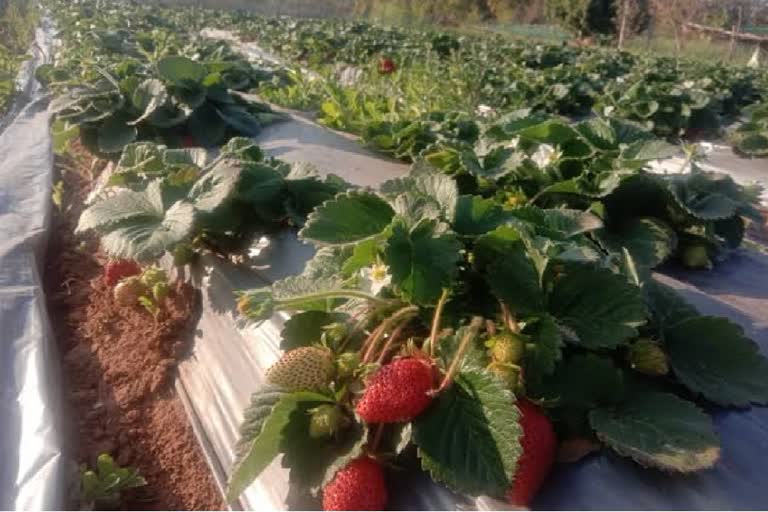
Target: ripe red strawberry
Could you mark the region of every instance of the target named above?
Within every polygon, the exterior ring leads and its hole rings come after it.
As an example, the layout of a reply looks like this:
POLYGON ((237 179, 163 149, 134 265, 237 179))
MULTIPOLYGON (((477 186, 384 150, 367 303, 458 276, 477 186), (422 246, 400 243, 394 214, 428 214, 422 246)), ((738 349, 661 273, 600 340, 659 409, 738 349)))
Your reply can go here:
POLYGON ((396 70, 396 66, 394 62, 391 58, 384 57, 379 60, 379 64, 378 68, 380 73, 385 74, 390 74, 396 70))
POLYGON ((427 393, 433 389, 433 372, 431 364, 427 359, 410 357, 395 360, 379 369, 373 376, 356 408, 357 414, 365 421, 371 423, 382 423, 405 422, 409 421, 420 414, 430 403, 433 398, 427 393))
POLYGON ((381 466, 375 461, 367 456, 363 456, 351 462, 342 469, 338 471, 331 482, 327 484, 323 490, 323 510, 330 511, 384 510, 387 503, 387 490, 383 472, 381 466))
POLYGON ((104 277, 106 284, 110 287, 114 287, 121 279, 132 276, 137 275, 141 273, 141 268, 135 261, 131 260, 122 259, 120 260, 111 260, 105 265, 104 272, 104 277))
POLYGON ((517 405, 521 413, 520 422, 523 432, 521 440, 522 452, 512 486, 507 493, 507 498, 512 505, 520 507, 527 507, 546 478, 554 461, 557 447, 557 440, 551 423, 538 406, 526 400, 519 400, 517 405))

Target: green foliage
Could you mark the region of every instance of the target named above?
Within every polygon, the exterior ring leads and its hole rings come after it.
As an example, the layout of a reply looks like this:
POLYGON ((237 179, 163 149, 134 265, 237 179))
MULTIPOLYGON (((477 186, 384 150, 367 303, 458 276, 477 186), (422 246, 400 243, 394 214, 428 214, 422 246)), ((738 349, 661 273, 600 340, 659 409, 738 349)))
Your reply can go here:
POLYGON ((365 193, 351 192, 346 195, 335 198, 324 203, 309 216, 306 224, 301 233, 301 237, 318 244, 338 245, 355 242, 374 236, 381 232, 389 223, 394 214, 392 208, 384 201, 371 193, 365 193))
POLYGON ((482 494, 502 496, 509 487, 515 472, 521 451, 520 444, 521 428, 518 422, 519 412, 512 404, 514 397, 496 378, 486 371, 469 368, 459 375, 453 387, 440 395, 433 406, 413 424, 413 436, 423 468, 431 474, 432 478, 447 485, 457 491, 473 495, 482 494))
POLYGON ((151 261, 182 246, 199 252, 206 250, 229 253, 244 251, 259 234, 284 224, 286 217, 312 208, 346 186, 335 177, 322 178, 303 168, 300 173, 286 164, 267 157, 248 140, 235 138, 223 148, 219 157, 210 162, 204 150, 196 149, 175 150, 149 143, 129 144, 107 185, 124 187, 113 197, 98 199, 82 212, 78 231, 94 230, 100 235, 103 248, 112 256, 151 261))
POLYGON ((695 317, 680 322, 664 330, 663 346, 668 350, 670 364, 679 380, 694 393, 700 394, 709 400, 720 405, 746 407, 752 403, 759 404, 768 403, 768 383, 763 377, 768 369, 768 362, 760 356, 758 346, 743 335, 743 331, 739 326, 721 318, 695 317), (722 343, 723 338, 730 341, 726 344, 722 343))
POLYGON ((135 468, 125 468, 118 466, 109 454, 102 454, 98 456, 95 471, 84 466, 81 468, 80 483, 80 501, 85 509, 109 509, 116 508, 120 505, 121 493, 130 489, 147 485, 145 480, 135 468))
POLYGON ((266 467, 281 450, 285 431, 289 424, 292 416, 301 407, 314 406, 330 401, 327 397, 316 393, 304 392, 287 393, 267 388, 253 395, 250 406, 244 413, 245 417, 237 450, 237 459, 228 484, 227 496, 229 501, 235 500, 245 489, 266 467))
POLYGON ((759 158, 764 158, 768 157, 768 101, 760 104, 754 105, 746 109, 746 113, 748 117, 747 121, 734 130, 731 134, 731 138, 734 143, 734 150, 739 153, 752 157, 759 158))
POLYGON ((39 12, 36 4, 23 0, 8 0, 0 4, 0 114, 4 113, 10 104, 16 93, 16 78, 20 68, 20 64, 26 59, 26 54, 33 38, 34 31, 39 19, 39 12))
MULTIPOLYGON (((652 280, 651 268, 670 259, 716 261, 741 244, 747 217, 757 218, 756 191, 700 169, 689 146, 690 174, 651 174, 651 161, 678 154, 677 137, 696 138, 696 125, 714 133, 743 107, 760 99, 764 73, 573 47, 519 43, 495 36, 394 28, 347 21, 271 18, 186 9, 174 11, 130 5, 130 31, 113 4, 51 0, 68 52, 38 75, 51 87, 71 95, 54 101, 63 133, 78 125, 82 139, 106 150, 124 149, 114 173, 82 216, 79 228, 97 231, 108 253, 150 261, 169 251, 186 263, 195 252, 244 255, 255 237, 300 225, 299 238, 318 249, 301 274, 278 280, 270 286, 240 292, 236 309, 249 321, 263 321, 281 310, 295 313, 283 328, 281 348, 318 347, 330 350, 337 366, 327 396, 267 388, 256 393, 245 417, 228 498, 235 499, 278 455, 290 473, 291 497, 310 501, 343 465, 365 453, 397 466, 408 445, 415 445, 422 466, 435 479, 463 492, 503 497, 517 469, 520 431, 514 397, 539 400, 562 438, 591 438, 643 465, 686 473, 712 466, 720 453, 708 415, 685 399, 694 396, 705 405, 747 406, 767 402, 763 376, 768 362, 738 327, 723 319, 702 316, 673 291, 652 280), (317 111, 322 124, 357 134, 369 147, 415 164, 407 176, 386 182, 376 191, 353 188, 334 177, 320 178, 312 169, 271 159, 247 139, 232 138, 214 159, 201 149, 176 149, 182 136, 192 134, 201 144, 218 145, 235 133, 253 134, 254 102, 237 92, 256 87, 270 99, 317 111), (374 436, 353 409, 369 375, 393 357, 434 354, 433 403, 406 425, 386 426, 374 436), (207 25, 237 28, 295 68, 287 74, 242 62, 226 45, 201 42, 189 34, 207 25), (487 343, 500 332, 514 333, 521 342, 506 380, 497 377, 487 343), (669 371, 638 371, 636 349, 648 341, 669 371), (320 410, 333 415, 333 428, 317 418, 320 410), (380 70, 381 57, 391 58, 394 69, 380 70), (158 138, 167 143, 126 142, 158 138), (583 116, 571 122, 558 115, 583 116)), ((610 19, 605 1, 566 5, 576 24, 610 19)))
POLYGON ((615 4, 610 0, 546 0, 546 7, 547 13, 551 20, 555 21, 571 30, 580 36, 611 33, 616 29, 614 22, 615 12, 615 4))
POLYGON ((670 394, 653 392, 637 394, 624 405, 613 408, 599 408, 592 411, 589 416, 591 426, 595 429, 598 437, 620 454, 630 457, 643 466, 678 472, 687 473, 712 467, 719 458, 720 448, 709 417, 692 403, 670 394))
POLYGON ((207 147, 214 147, 237 135, 254 136, 266 125, 284 118, 266 105, 240 93, 264 82, 274 80, 279 84, 283 75, 267 67, 255 67, 224 44, 183 37, 191 29, 181 20, 164 19, 169 26, 163 26, 149 7, 133 6, 134 22, 129 29, 114 23, 119 9, 112 5, 93 12, 87 4, 60 2, 55 7, 64 47, 55 64, 42 66, 37 72, 38 80, 58 94, 50 106, 57 119, 80 127, 81 140, 95 153, 118 154, 126 145, 136 140, 152 140, 176 147, 192 142, 207 147), (83 30, 80 19, 88 19, 89 30, 83 30))
MULTIPOLYGON (((507 489, 518 455, 515 441, 517 425, 508 387, 545 405, 562 436, 595 436, 609 447, 643 465, 687 473, 712 466, 720 452, 707 415, 678 395, 686 389, 715 404, 745 406, 766 401, 762 375, 768 362, 736 326, 721 318, 701 316, 673 291, 652 280, 645 267, 634 261, 627 247, 640 256, 656 261, 671 250, 664 235, 669 232, 644 218, 633 229, 614 230, 608 243, 604 224, 593 214, 579 210, 505 207, 473 195, 458 195, 445 176, 420 165, 409 177, 384 184, 376 198, 378 217, 367 222, 377 228, 342 246, 327 246, 325 241, 314 241, 320 250, 301 275, 278 281, 271 288, 245 292, 256 301, 245 313, 256 320, 261 309, 299 311, 283 332, 285 346, 321 343, 326 322, 350 322, 330 315, 363 310, 371 332, 387 332, 388 323, 398 319, 414 333, 428 332, 431 327, 427 313, 447 290, 451 294, 440 325, 455 331, 440 336, 435 362, 443 372, 460 371, 456 379, 436 396, 432 405, 413 421, 413 438, 423 467, 435 479, 461 492, 499 496, 507 489), (493 336, 490 331, 472 339, 475 314, 492 321, 506 317, 504 329, 517 329, 524 340, 514 379, 503 382, 494 373, 491 359, 483 341, 493 336), (671 371, 638 373, 629 354, 639 339, 654 339, 658 357, 668 361, 671 371), (351 260, 355 269, 375 264, 385 268, 390 277, 375 293, 355 274, 342 272, 351 260)), ((528 126, 525 136, 565 145, 577 137, 588 137, 590 147, 613 148, 626 166, 642 166, 644 150, 635 143, 651 140, 631 126, 618 133, 601 121, 573 128, 552 122, 528 126)), ((702 190, 698 175, 684 183, 650 182, 692 217, 706 217, 719 210, 693 200, 687 189, 702 190)), ((349 221, 342 215, 324 215, 323 232, 342 232, 349 221)), ((339 379, 356 379, 361 374, 352 369, 339 379)), ((342 204, 356 194, 342 193, 335 200, 342 204)), ((417 335, 408 343, 423 346, 417 335)), ((728 187, 717 187, 726 198, 728 187)), ((367 372, 364 360, 358 371, 367 372)))
MULTIPOLYGON (((576 123, 519 110, 495 121, 480 125, 480 136, 475 144, 448 142, 431 145, 421 156, 455 178, 462 191, 483 195, 494 202, 476 203, 477 213, 465 212, 470 206, 460 202, 463 215, 485 215, 489 222, 504 222, 504 208, 527 201, 543 206, 599 211, 605 228, 594 234, 594 240, 607 252, 619 252, 626 247, 638 266, 652 268, 671 258, 681 258, 688 245, 681 243, 694 235, 701 238, 712 253, 713 259, 720 259, 739 246, 744 234, 742 216, 757 218, 754 207, 755 197, 750 189, 737 185, 730 177, 702 171, 694 161, 691 173, 659 175, 648 172, 650 160, 675 155, 679 151, 672 145, 658 139, 637 124, 611 119, 596 118, 576 123)), ((463 231, 474 228, 459 226, 463 231)))

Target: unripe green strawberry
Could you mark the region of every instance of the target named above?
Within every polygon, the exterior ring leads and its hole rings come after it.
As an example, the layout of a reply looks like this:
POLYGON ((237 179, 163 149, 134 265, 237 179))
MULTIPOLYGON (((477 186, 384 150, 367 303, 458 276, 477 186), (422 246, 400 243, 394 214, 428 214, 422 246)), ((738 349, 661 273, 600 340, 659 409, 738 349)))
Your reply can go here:
POLYGON ((301 347, 285 353, 282 357, 267 370, 266 378, 269 383, 277 385, 290 391, 321 391, 329 385, 333 377, 334 369, 334 362, 330 351, 326 349, 317 347, 301 347))
POLYGON ((336 405, 325 404, 315 408, 310 411, 311 414, 309 432, 311 438, 323 438, 332 436, 349 425, 349 420, 336 405))
POLYGON ((167 297, 170 291, 170 285, 166 282, 160 282, 152 285, 152 295, 156 302, 162 301, 166 297, 167 297))
POLYGON ((179 245, 174 249, 173 254, 173 258, 175 266, 182 266, 191 263, 194 258, 195 254, 194 250, 192 249, 191 245, 185 243, 179 245))
POLYGON ((504 332, 497 335, 489 339, 485 344, 490 348, 489 353, 494 362, 512 364, 517 364, 521 361, 525 347, 524 339, 521 335, 508 332, 504 332))
POLYGON ((151 289, 155 284, 160 283, 167 283, 168 279, 167 275, 164 270, 154 266, 146 269, 144 271, 141 275, 141 282, 151 289))
POLYGON ((631 367, 635 370, 641 373, 652 376, 660 376, 665 375, 669 372, 669 368, 666 354, 660 346, 652 340, 647 338, 640 338, 629 348, 629 359, 631 367))
POLYGON ((684 265, 691 268, 702 268, 711 269, 713 268, 713 264, 710 258, 706 246, 699 244, 687 245, 683 250, 682 259, 684 265))
POLYGON ((518 387, 520 380, 520 367, 512 364, 493 361, 488 366, 488 370, 495 374, 508 388, 513 390, 518 387))
POLYGON ((356 352, 345 352, 338 356, 336 363, 337 365, 337 376, 340 378, 347 378, 352 377, 357 369, 359 368, 361 361, 360 355, 356 352))
POLYGON ((333 347, 339 346, 347 336, 348 332, 347 326, 342 322, 335 322, 328 325, 323 328, 322 340, 326 346, 333 347))
POLYGON ((114 289, 113 294, 114 299, 120 306, 133 306, 137 304, 140 297, 146 294, 148 290, 141 280, 139 276, 131 276, 120 281, 114 289))

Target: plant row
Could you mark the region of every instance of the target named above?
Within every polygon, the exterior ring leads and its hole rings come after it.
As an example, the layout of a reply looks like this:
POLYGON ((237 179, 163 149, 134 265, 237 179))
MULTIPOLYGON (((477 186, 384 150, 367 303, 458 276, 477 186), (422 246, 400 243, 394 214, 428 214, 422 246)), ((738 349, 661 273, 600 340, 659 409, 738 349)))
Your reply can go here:
MULTIPOLYGON (((105 276, 123 307, 144 307, 154 314, 167 287, 165 276, 152 265, 168 254, 181 269, 205 253, 241 260, 262 236, 298 227, 298 237, 318 249, 303 271, 264 288, 239 291, 236 309, 245 320, 262 323, 281 310, 292 314, 280 333, 283 354, 264 376, 269 385, 255 392, 243 423, 227 497, 234 501, 278 456, 289 471, 290 506, 331 510, 385 509, 399 490, 388 486, 387 474, 405 469, 426 471, 434 480, 468 497, 487 496, 528 507, 549 471, 559 449, 568 448, 572 457, 607 449, 649 468, 683 475, 715 466, 722 450, 709 413, 714 407, 746 408, 768 403, 768 362, 739 326, 724 318, 701 315, 675 291, 653 278, 652 268, 673 257, 695 267, 708 266, 740 243, 757 194, 725 177, 700 170, 694 148, 686 148, 687 173, 654 174, 650 164, 677 149, 637 123, 606 117, 573 122, 534 107, 480 118, 470 109, 423 110, 392 117, 363 100, 360 110, 380 119, 362 127, 368 142, 416 161, 409 174, 372 189, 357 187, 305 165, 289 164, 265 155, 255 143, 236 134, 254 135, 225 119, 230 107, 270 109, 235 91, 240 83, 266 71, 245 63, 226 46, 194 40, 190 32, 208 23, 235 23, 228 15, 192 9, 152 10, 140 5, 54 2, 64 45, 56 63, 39 74, 61 96, 54 102, 58 127, 79 126, 79 140, 116 160, 113 170, 82 214, 77 230, 95 232, 112 261, 105 276), (199 109, 214 113, 226 129, 210 119, 196 126, 199 109), (156 123, 173 112, 184 120, 167 128, 156 123), (183 146, 187 135, 220 151, 183 146), (235 76, 215 63, 238 63, 235 76), (133 20, 130 29, 118 28, 123 19, 133 20)), ((432 58, 447 60, 462 77, 457 56, 481 43, 436 39, 430 33, 415 46, 413 62, 427 71, 432 58), (419 54, 423 41, 437 46, 419 54)), ((274 72, 248 85, 274 95, 306 80, 301 74, 274 72)), ((531 48, 539 60, 579 57, 580 50, 531 48)), ((398 72, 377 62, 370 73, 383 83, 398 72)), ((353 95, 356 90, 318 80, 321 90, 353 95)), ((393 48, 409 48, 409 38, 392 29, 393 48)), ((288 20, 263 20, 279 35, 288 20)), ((487 42, 488 55, 508 50, 487 42)), ((405 108, 394 99, 392 112, 405 108)))

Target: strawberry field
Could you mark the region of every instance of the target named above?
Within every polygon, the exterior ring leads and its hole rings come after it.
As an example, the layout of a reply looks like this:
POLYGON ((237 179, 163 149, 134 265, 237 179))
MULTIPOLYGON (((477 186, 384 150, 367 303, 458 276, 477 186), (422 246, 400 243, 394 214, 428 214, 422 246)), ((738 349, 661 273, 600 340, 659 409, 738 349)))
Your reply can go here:
POLYGON ((736 464, 733 440, 758 436, 757 456, 764 457, 768 374, 765 325, 765 213, 762 187, 708 161, 708 143, 724 146, 731 161, 768 173, 768 70, 656 57, 600 47, 534 44, 490 33, 406 29, 354 21, 259 17, 245 13, 94 0, 44 0, 44 15, 56 28, 54 57, 35 71, 46 97, 53 151, 53 225, 44 280, 73 432, 63 453, 81 468, 61 478, 77 489, 59 507, 161 509, 253 508, 323 510, 570 508, 616 508, 616 500, 583 497, 602 467, 616 467, 628 495, 640 488, 646 508, 701 508, 701 501, 669 501, 648 481, 706 495, 724 484, 714 507, 743 509, 750 493, 722 483, 740 478, 755 490, 754 469, 736 464), (571 502, 565 498, 565 478, 578 483, 571 502))

